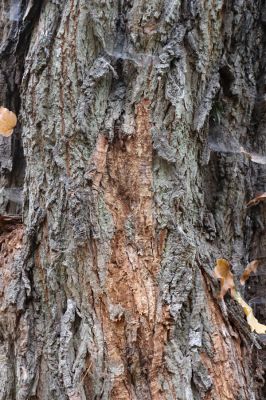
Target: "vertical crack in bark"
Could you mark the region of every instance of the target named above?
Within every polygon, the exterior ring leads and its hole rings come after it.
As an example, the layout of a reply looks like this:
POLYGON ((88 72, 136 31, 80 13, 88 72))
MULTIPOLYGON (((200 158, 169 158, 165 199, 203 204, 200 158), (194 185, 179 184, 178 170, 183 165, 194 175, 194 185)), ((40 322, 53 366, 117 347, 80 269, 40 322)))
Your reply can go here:
POLYGON ((145 398, 153 398, 159 394, 158 379, 158 374, 163 371, 163 349, 167 331, 163 323, 168 312, 160 304, 157 279, 164 242, 167 234, 166 230, 156 231, 156 223, 154 215, 152 180, 152 140, 150 124, 149 101, 143 98, 136 106, 136 128, 134 136, 116 138, 114 143, 110 145, 107 155, 106 168, 107 173, 103 179, 106 203, 112 215, 115 231, 111 246, 112 250, 110 262, 108 268, 103 326, 106 337, 107 347, 107 355, 113 376, 113 386, 111 398, 134 398, 132 390, 135 390, 135 396, 146 393, 145 398), (134 387, 128 387, 129 381, 134 387))

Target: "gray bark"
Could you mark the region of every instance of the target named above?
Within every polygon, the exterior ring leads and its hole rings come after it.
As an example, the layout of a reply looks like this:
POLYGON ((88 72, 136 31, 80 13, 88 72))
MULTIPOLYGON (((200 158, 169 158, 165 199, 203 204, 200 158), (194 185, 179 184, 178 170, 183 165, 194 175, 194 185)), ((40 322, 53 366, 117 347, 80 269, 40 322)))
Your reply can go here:
MULTIPOLYGON (((217 257, 231 260, 234 274, 239 277, 248 260, 265 257, 265 204, 247 209, 246 203, 260 191, 265 191, 265 165, 253 163, 239 148, 266 155, 265 124, 265 40, 266 7, 264 1, 106 0, 19 1, 4 0, 0 6, 1 57, 0 64, 1 103, 18 114, 19 123, 12 138, 0 138, 0 206, 2 215, 22 214, 23 224, 15 223, 12 229, 1 231, 0 306, 0 399, 62 400, 109 399, 248 400, 263 399, 263 338, 251 333, 240 306, 228 296, 223 301, 219 300, 219 285, 212 272, 217 257)), ((264 276, 251 280, 244 294, 248 299, 258 298, 256 311, 262 323, 266 320, 263 304, 264 276)))

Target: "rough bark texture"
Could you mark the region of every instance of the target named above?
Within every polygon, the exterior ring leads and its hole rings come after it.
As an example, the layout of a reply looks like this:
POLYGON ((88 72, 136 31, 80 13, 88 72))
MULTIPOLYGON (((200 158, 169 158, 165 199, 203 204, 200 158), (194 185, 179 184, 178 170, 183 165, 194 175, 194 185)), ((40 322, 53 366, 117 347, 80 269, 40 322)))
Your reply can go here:
MULTIPOLYGON (((266 165, 254 164, 239 149, 242 144, 247 150, 266 154, 265 125, 265 39, 266 7, 264 1, 189 0, 62 0, 58 1, 2 0, 0 7, 0 71, 1 103, 18 113, 19 123, 12 138, 0 138, 0 197, 1 215, 23 215, 23 225, 16 219, 9 229, 0 228, 0 383, 0 400, 170 399, 187 400, 248 400, 263 399, 263 342, 250 331, 240 307, 228 297, 222 302, 218 297, 218 284, 212 273, 216 257, 231 259, 234 273, 240 275, 248 260, 265 257, 265 203, 249 209, 245 205, 257 192, 266 190, 266 165)), ((250 279, 245 296, 256 303, 256 311, 262 323, 266 321, 263 292, 266 282, 265 277, 250 279)))

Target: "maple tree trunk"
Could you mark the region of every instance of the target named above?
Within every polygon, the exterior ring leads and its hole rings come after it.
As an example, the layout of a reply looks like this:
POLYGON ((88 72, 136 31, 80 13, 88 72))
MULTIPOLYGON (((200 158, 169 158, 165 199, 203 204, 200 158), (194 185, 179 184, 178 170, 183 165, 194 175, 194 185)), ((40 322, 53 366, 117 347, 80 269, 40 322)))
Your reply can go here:
MULTIPOLYGON (((250 259, 264 258, 266 213, 263 203, 249 209, 245 204, 259 192, 265 191, 266 178, 265 165, 253 163, 239 148, 266 155, 265 124, 265 39, 266 7, 264 1, 97 0, 68 0, 56 1, 4 0, 0 6, 0 94, 1 104, 17 113, 19 122, 12 138, 0 138, 0 212, 3 217, 22 215, 23 224, 16 218, 6 227, 0 223, 0 400, 63 400, 106 399, 251 400, 264 398, 263 338, 251 333, 240 306, 228 296, 222 302, 219 298, 219 285, 212 272, 216 258, 228 258, 237 279, 250 259)), ((263 293, 266 281, 263 275, 252 280, 243 293, 247 300, 257 298, 256 309, 260 322, 266 323, 263 293)))

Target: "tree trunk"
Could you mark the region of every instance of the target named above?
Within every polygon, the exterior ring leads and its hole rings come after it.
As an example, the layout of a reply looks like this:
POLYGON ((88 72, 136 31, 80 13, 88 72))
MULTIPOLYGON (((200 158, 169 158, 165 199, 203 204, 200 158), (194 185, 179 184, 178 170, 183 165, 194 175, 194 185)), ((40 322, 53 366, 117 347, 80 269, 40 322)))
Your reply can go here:
MULTIPOLYGON (((1 255, 0 278, 0 400, 166 399, 191 400, 263 400, 263 338, 251 332, 241 308, 230 296, 219 299, 219 284, 212 271, 217 257, 231 260, 236 283, 248 260, 265 257, 265 204, 247 208, 246 203, 259 192, 266 191, 266 165, 254 163, 240 148, 266 155, 265 124, 265 39, 266 7, 264 1, 212 0, 89 0, 2 0, 0 7, 1 58, 0 63, 1 104, 17 113, 19 123, 12 138, 0 138, 0 204, 2 216, 22 214, 23 225, 16 219, 11 227, 0 229, 1 255)), ((262 324, 266 320, 263 304, 266 279, 251 278, 244 295, 249 300, 256 298, 256 312, 262 324)))

